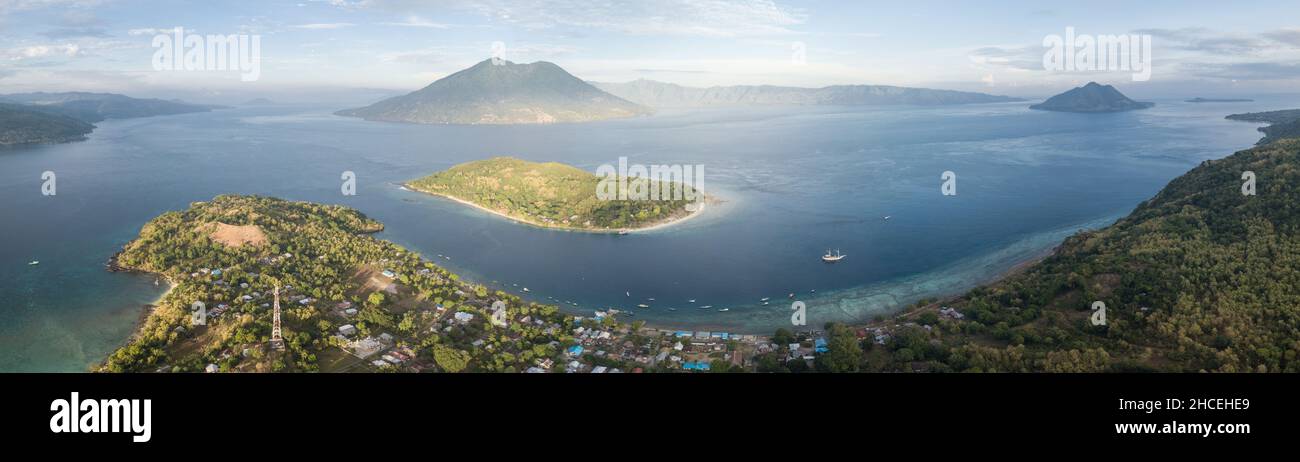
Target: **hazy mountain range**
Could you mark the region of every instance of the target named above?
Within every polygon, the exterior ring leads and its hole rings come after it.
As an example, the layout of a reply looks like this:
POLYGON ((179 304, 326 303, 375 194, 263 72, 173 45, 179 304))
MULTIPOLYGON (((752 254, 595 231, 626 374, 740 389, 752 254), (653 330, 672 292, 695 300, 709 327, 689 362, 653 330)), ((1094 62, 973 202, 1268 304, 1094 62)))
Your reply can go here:
POLYGON ((108 119, 121 119, 208 111, 219 106, 200 105, 174 101, 132 98, 124 95, 105 93, 68 92, 50 93, 38 92, 0 95, 0 145, 67 142, 81 140, 95 128, 93 124, 108 119))
POLYGON ((338 115, 358 117, 368 120, 430 124, 526 124, 580 122, 637 116, 652 113, 650 109, 607 93, 573 76, 555 64, 542 61, 526 64, 489 59, 439 80, 415 92, 387 99, 366 107, 337 111, 338 115))
POLYGON ((762 85, 717 86, 708 88, 688 87, 670 83, 641 79, 630 82, 620 83, 591 82, 596 87, 626 100, 652 107, 696 107, 758 105, 946 105, 1022 101, 1018 98, 970 92, 876 85, 840 85, 815 88, 762 85))
POLYGON ((0 95, 0 102, 4 102, 27 105, 41 111, 68 116, 90 123, 94 123, 109 119, 121 119, 208 111, 219 106, 193 104, 172 100, 148 99, 134 98, 119 94, 78 92, 61 92, 55 93, 37 92, 0 95))

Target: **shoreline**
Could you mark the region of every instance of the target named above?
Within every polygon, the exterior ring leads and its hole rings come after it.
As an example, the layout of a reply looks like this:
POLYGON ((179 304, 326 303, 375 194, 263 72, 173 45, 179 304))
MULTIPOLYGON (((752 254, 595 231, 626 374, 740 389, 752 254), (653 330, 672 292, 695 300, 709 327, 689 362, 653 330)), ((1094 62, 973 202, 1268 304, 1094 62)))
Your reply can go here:
POLYGON ((400 183, 399 187, 404 190, 450 200, 516 223, 543 229, 594 234, 627 234, 659 230, 683 223, 702 214, 709 204, 717 204, 722 202, 709 195, 706 195, 701 207, 681 217, 671 218, 644 227, 636 228, 602 229, 559 226, 553 226, 517 217, 485 207, 479 204, 447 194, 425 191, 404 183, 400 183))
POLYGON ((131 333, 106 355, 95 362, 88 368, 88 372, 98 372, 115 352, 132 344, 139 336, 145 326, 156 310, 162 303, 179 285, 162 275, 138 270, 129 270, 132 272, 143 274, 152 275, 167 281, 168 288, 154 300, 141 306, 140 313, 136 318, 131 327, 131 333))

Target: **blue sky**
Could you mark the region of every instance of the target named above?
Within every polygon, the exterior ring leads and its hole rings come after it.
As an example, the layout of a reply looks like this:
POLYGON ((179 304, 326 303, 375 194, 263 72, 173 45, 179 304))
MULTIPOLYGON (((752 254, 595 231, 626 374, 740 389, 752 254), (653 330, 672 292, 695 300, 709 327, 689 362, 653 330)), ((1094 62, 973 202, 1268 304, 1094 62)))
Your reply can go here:
POLYGON ((1300 77, 1300 3, 1196 1, 1096 2, 1009 1, 1005 2, 709 0, 576 1, 572 0, 324 0, 266 1, 0 0, 0 93, 39 90, 87 90, 214 99, 233 94, 276 94, 292 89, 356 89, 411 90, 491 56, 493 41, 504 44, 503 57, 515 62, 553 61, 585 80, 618 81, 646 78, 695 86, 751 84, 814 86, 861 83, 936 87, 1025 96, 1046 95, 1092 80, 1116 84, 1126 91, 1155 96, 1259 94, 1296 91, 1300 77), (1063 33, 1068 26, 1083 34, 1143 34, 1152 37, 1154 69, 1150 81, 1134 82, 1128 72, 1061 72, 1042 69, 1043 37, 1063 33), (178 26, 197 34, 257 34, 263 47, 260 79, 248 83, 229 71, 155 71, 152 66, 154 35, 178 26), (802 61, 794 58, 798 48, 804 49, 802 61))

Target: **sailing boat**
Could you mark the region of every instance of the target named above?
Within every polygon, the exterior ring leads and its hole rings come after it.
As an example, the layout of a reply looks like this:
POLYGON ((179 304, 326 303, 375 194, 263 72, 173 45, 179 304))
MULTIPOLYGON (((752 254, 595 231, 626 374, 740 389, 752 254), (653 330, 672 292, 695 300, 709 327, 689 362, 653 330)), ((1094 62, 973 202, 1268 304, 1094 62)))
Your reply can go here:
POLYGON ((824 262, 832 263, 837 262, 841 260, 847 256, 840 253, 838 249, 833 253, 828 249, 826 254, 821 257, 824 262))

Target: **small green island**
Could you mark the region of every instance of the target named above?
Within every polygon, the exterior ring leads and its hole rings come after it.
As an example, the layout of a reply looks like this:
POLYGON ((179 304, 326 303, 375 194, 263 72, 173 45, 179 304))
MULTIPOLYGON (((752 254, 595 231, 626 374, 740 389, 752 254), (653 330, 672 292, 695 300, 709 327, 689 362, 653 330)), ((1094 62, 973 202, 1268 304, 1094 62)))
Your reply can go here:
POLYGON ((629 189, 643 191, 657 190, 666 192, 654 200, 603 200, 596 194, 604 177, 564 164, 552 162, 538 163, 507 157, 496 157, 457 165, 446 170, 406 183, 408 189, 448 198, 515 221, 539 227, 591 232, 624 232, 661 227, 687 219, 703 211, 701 205, 711 200, 688 185, 635 176, 626 179, 629 189), (665 193, 676 187, 681 193, 670 197, 665 193))

